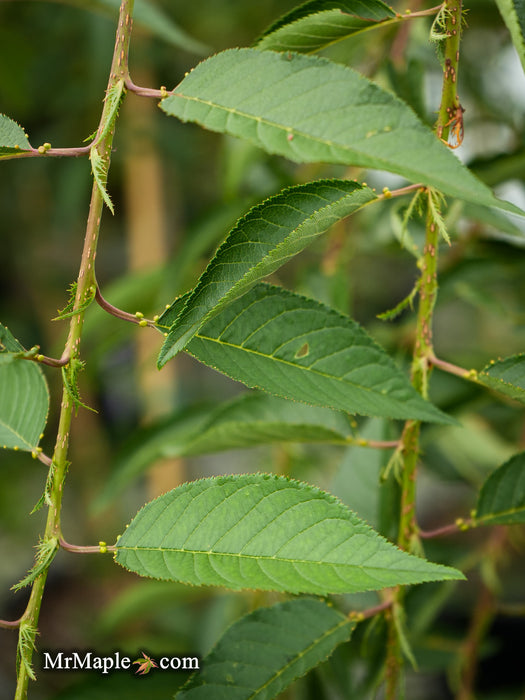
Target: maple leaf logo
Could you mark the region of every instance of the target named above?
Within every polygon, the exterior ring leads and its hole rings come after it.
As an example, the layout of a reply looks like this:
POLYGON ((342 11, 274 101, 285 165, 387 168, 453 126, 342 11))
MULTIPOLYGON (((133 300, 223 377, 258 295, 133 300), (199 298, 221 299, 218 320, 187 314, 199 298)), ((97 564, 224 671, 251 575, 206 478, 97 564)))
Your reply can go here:
POLYGON ((133 661, 133 664, 138 664, 139 666, 137 670, 136 669, 136 674, 144 675, 148 673, 153 668, 157 668, 158 666, 154 660, 148 656, 142 651, 142 658, 139 657, 137 660, 133 661))

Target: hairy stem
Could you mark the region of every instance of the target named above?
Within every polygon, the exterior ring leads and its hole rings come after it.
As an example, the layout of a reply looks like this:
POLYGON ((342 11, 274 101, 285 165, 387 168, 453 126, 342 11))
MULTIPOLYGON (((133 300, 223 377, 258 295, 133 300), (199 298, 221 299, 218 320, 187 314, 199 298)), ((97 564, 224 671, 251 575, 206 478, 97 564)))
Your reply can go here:
MULTIPOLYGON (((412 366, 412 385, 424 398, 428 398, 428 379, 431 368, 429 357, 433 355, 432 340, 432 321, 437 292, 437 266, 438 230, 434 221, 432 208, 429 204, 427 211, 426 242, 419 265, 421 272, 419 290, 419 301, 415 343, 412 366)), ((398 537, 398 545, 405 550, 417 550, 418 532, 415 514, 415 495, 417 466, 419 451, 420 421, 406 421, 402 439, 404 459, 400 522, 398 537)), ((431 190, 427 194, 429 199, 433 196, 431 190)))
MULTIPOLYGON (((426 399, 428 391, 428 378, 435 358, 432 342, 432 321, 438 286, 437 281, 437 258, 439 235, 439 199, 437 194, 428 188, 427 193, 428 198, 425 248, 420 262, 419 301, 416 332, 412 366, 412 385, 426 399)), ((462 0, 445 0, 440 11, 444 21, 444 66, 441 102, 436 129, 436 136, 447 141, 452 126, 456 128, 456 138, 462 125, 462 110, 457 94, 457 82, 462 14, 462 0)), ((407 420, 401 437, 404 468, 402 478, 401 508, 398 537, 398 545, 403 549, 416 553, 421 547, 415 511, 417 465, 420 447, 420 422, 407 420)), ((401 646, 393 615, 388 615, 388 638, 386 668, 386 700, 396 700, 401 681, 402 658, 401 646)), ((403 591, 398 587, 394 599, 394 605, 402 605, 403 591)))
POLYGON ((444 29, 446 36, 444 54, 444 69, 442 89, 442 97, 436 127, 436 132, 439 138, 448 141, 450 130, 458 120, 462 118, 462 111, 457 92, 457 85, 459 62, 459 50, 462 20, 462 0, 445 0, 442 10, 444 21, 444 29))
MULTIPOLYGON (((475 684, 480 655, 480 649, 496 613, 496 601, 494 592, 483 582, 477 599, 467 636, 464 642, 460 658, 460 670, 459 687, 455 700, 475 700, 475 684)), ((507 537, 506 528, 500 527, 494 529, 487 543, 485 550, 485 556, 495 567, 502 558, 507 537)))
MULTIPOLYGON (((74 309, 80 311, 71 317, 68 337, 62 357, 69 357, 69 367, 79 357, 85 305, 91 294, 92 287, 95 283, 95 258, 104 199, 99 185, 94 181, 92 191, 83 250, 78 277, 74 309)), ((56 442, 50 469, 51 477, 50 502, 43 541, 60 537, 60 518, 63 486, 68 466, 67 460, 70 429, 73 416, 74 404, 68 389, 64 387, 56 442)), ((15 700, 26 699, 29 679, 32 675, 31 666, 34 642, 36 637, 41 603, 48 570, 47 566, 35 579, 28 604, 21 620, 21 634, 23 626, 25 638, 20 637, 15 700)), ((132 23, 133 0, 121 0, 116 40, 107 90, 107 94, 120 81, 125 81, 128 76, 128 54, 132 23)), ((111 104, 105 101, 98 132, 105 135, 95 146, 107 172, 109 167, 113 134, 113 123, 107 130, 108 120, 112 119, 111 104)))
MULTIPOLYGON (((420 268, 419 293, 419 301, 411 377, 414 388, 426 399, 428 394, 428 377, 431 370, 429 359, 433 355, 432 338, 432 321, 437 292, 437 255, 439 231, 434 219, 435 208, 430 203, 434 193, 428 189, 427 194, 429 202, 427 207, 426 240, 422 256, 418 264, 420 268)), ((415 509, 417 468, 420 446, 420 421, 410 420, 405 423, 401 439, 403 459, 403 464, 398 544, 400 548, 416 553, 421 549, 415 509)), ((400 680, 402 656, 395 622, 392 615, 389 619, 389 636, 386 667, 386 696, 388 700, 394 700, 398 695, 400 680)), ((396 593, 395 602, 401 606, 403 593, 400 587, 396 593)))
MULTIPOLYGON (((385 672, 385 697, 389 700, 394 700, 398 697, 398 693, 401 683, 401 673, 403 661, 400 642, 392 608, 385 610, 385 618, 387 625, 387 638, 386 649, 385 672)), ((397 589, 394 594, 394 597, 398 602, 402 600, 401 590, 397 589)))
POLYGON ((480 649, 479 648, 485 636, 487 630, 495 614, 494 605, 494 595, 487 587, 483 586, 476 603, 473 617, 467 638, 464 644, 462 655, 462 660, 463 666, 461 670, 460 686, 455 700, 474 700, 474 689, 480 649))

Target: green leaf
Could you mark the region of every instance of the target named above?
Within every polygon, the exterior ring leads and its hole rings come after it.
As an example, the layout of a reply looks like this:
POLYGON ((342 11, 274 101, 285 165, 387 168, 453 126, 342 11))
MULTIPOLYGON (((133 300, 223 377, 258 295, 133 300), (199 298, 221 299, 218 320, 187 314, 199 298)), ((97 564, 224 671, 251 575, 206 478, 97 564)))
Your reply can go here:
POLYGON ((36 676, 32 664, 33 651, 36 651, 35 641, 38 631, 37 627, 30 621, 22 619, 20 622, 17 647, 16 662, 17 675, 19 674, 22 667, 29 678, 35 682, 36 676))
POLYGON ((216 406, 185 408, 168 419, 136 432, 115 465, 101 497, 104 504, 134 478, 141 474, 157 459, 164 457, 177 457, 192 456, 280 442, 302 442, 336 444, 345 444, 350 434, 350 425, 347 415, 326 408, 309 406, 261 393, 247 392, 242 395, 216 406))
POLYGON ((482 222, 485 226, 482 235, 490 239, 500 240, 515 246, 521 247, 525 247, 525 230, 519 218, 515 224, 512 216, 507 213, 494 209, 488 209, 485 207, 479 207, 472 204, 465 204, 463 210, 466 217, 471 220, 482 222))
MULTIPOLYGON (((85 679, 81 681, 73 681, 58 693, 53 695, 53 700, 105 700, 129 700, 137 697, 137 683, 140 682, 135 674, 127 673, 116 673, 104 675, 97 673, 79 674, 85 679)), ((174 692, 184 681, 187 674, 178 673, 151 673, 144 682, 147 686, 147 700, 167 700, 173 697, 174 692)))
POLYGON ((514 445, 503 437, 500 432, 494 429, 485 417, 468 412, 461 412, 457 415, 461 425, 448 428, 442 438, 437 430, 433 440, 429 435, 427 444, 423 448, 427 454, 429 467, 443 478, 450 480, 460 479, 478 488, 487 475, 494 469, 494 465, 509 459, 515 451, 514 445), (438 455, 431 456, 435 449, 438 455))
MULTIPOLYGON (((195 54, 202 55, 209 52, 208 47, 191 36, 180 27, 159 7, 150 0, 135 0, 133 16, 134 25, 138 28, 144 29, 156 36, 179 48, 195 54)), ((88 9, 97 10, 115 15, 118 11, 120 4, 120 0, 90 0, 88 9)), ((86 8, 86 0, 66 0, 71 4, 86 8)))
POLYGON ((116 562, 140 575, 201 585, 216 585, 236 589, 245 588, 321 594, 377 590, 390 586, 436 580, 462 578, 462 573, 448 567, 431 563, 403 552, 382 538, 332 496, 314 487, 273 475, 250 475, 208 478, 184 484, 149 503, 137 514, 116 544, 116 562))
POLYGON ((97 411, 83 402, 81 398, 78 386, 78 375, 84 368, 84 363, 76 358, 72 358, 66 365, 62 367, 62 377, 64 389, 68 396, 76 411, 81 407, 96 413, 97 411))
POLYGON ((97 135, 97 143, 100 143, 110 132, 114 127, 122 98, 124 94, 124 80, 120 79, 108 89, 104 100, 105 104, 104 117, 103 121, 100 126, 97 135))
POLYGON ((95 505, 96 510, 106 507, 111 500, 131 481, 142 473, 158 458, 165 455, 169 449, 171 455, 176 457, 178 445, 182 453, 185 447, 195 436, 199 434, 209 420, 211 406, 207 405, 186 407, 168 420, 148 427, 134 434, 120 454, 109 478, 105 483, 104 488, 95 505))
POLYGON ((381 418, 373 418, 368 420, 359 427, 359 437, 357 443, 346 448, 340 465, 330 485, 330 492, 340 499, 363 520, 388 539, 395 541, 398 533, 400 493, 401 488, 393 469, 391 474, 386 479, 382 476, 388 463, 395 453, 392 449, 376 449, 359 445, 359 438, 367 441, 378 440, 389 440, 397 437, 392 430, 392 424, 381 418))
POLYGON ((355 182, 342 180, 322 180, 289 188, 251 209, 234 227, 209 264, 187 301, 184 308, 172 326, 159 356, 160 366, 181 351, 200 327, 229 303, 243 294, 258 281, 273 272, 302 250, 337 221, 347 216, 377 198, 372 190, 355 182))
POLYGON ((313 52, 362 31, 380 26, 387 20, 395 19, 396 16, 392 9, 379 0, 310 0, 286 14, 267 29, 256 43, 258 49, 284 51, 288 50, 306 53, 313 52))
POLYGON ((48 569, 59 548, 59 541, 57 537, 50 537, 40 541, 37 547, 37 554, 35 563, 25 577, 19 582, 11 587, 13 590, 17 591, 33 583, 39 575, 48 569))
MULTIPOLYGON (((176 323, 180 315, 184 309, 187 301, 191 295, 191 290, 177 297, 166 309, 159 318, 156 324, 161 331, 168 331, 172 325, 176 323)), ((167 337, 168 333, 166 332, 163 334, 167 337)))
MULTIPOLYGON (((188 34, 187 32, 175 23, 172 18, 165 13, 161 8, 156 6, 149 0, 135 0, 134 15, 134 21, 154 34, 177 47, 194 54, 203 55, 209 53, 209 47, 188 34)), ((116 4, 117 6, 120 0, 117 0, 116 4)))
MULTIPOLYGON (((352 445, 347 448, 339 469, 331 483, 330 490, 363 519, 378 530, 379 522, 380 488, 380 474, 385 461, 384 450, 374 449, 357 445, 352 445)), ((366 440, 385 440, 385 419, 374 418, 368 420, 359 432, 360 437, 366 440)), ((391 453, 387 452, 387 459, 391 453)))
POLYGON ((196 122, 211 130, 243 138, 271 153, 279 154, 297 162, 324 162, 366 167, 397 173, 412 182, 432 186, 450 196, 488 206, 496 206, 524 215, 519 209, 496 198, 419 119, 409 107, 398 98, 349 68, 319 57, 245 49, 234 49, 222 52, 202 62, 186 76, 170 96, 161 101, 160 106, 166 113, 182 120, 196 122))
POLYGON ((229 628, 213 649, 202 661, 202 670, 194 674, 176 695, 176 700, 231 700, 247 700, 258 697, 268 700, 275 697, 294 681, 327 659, 338 645, 349 640, 355 626, 348 618, 323 601, 304 598, 276 604, 268 608, 260 608, 240 619, 229 628))
MULTIPOLYGON (((345 414, 321 407, 309 406, 273 396, 257 393, 249 392, 220 406, 213 411, 207 423, 182 449, 182 455, 187 456, 278 442, 309 442, 337 444, 344 444, 351 431, 348 418, 345 414)), ((170 456, 173 448, 167 445, 163 448, 165 456, 170 456)))
POLYGON ((522 403, 525 403, 525 354, 519 354, 497 361, 493 361, 482 370, 477 376, 478 381, 484 385, 522 403))
POLYGON ((525 70, 525 0, 496 0, 496 4, 511 35, 512 40, 522 64, 523 69, 525 70))
POLYGON ((197 333, 186 348, 189 353, 205 364, 252 388, 259 388, 271 394, 318 406, 323 406, 348 412, 402 419, 425 420, 451 424, 455 422, 421 397, 413 388, 407 378, 378 344, 353 320, 315 301, 274 286, 259 284, 241 298, 228 306, 197 333))
MULTIPOLYGON (((32 451, 36 450, 46 423, 49 404, 49 394, 46 382, 40 367, 33 361, 15 358, 12 354, 13 361, 8 363, 0 362, 0 447, 17 450, 32 451)), ((23 353, 24 349, 12 335, 8 329, 0 324, 0 358, 9 353, 23 353)))
POLYGON ((23 151, 30 151, 31 147, 24 129, 16 122, 0 113, 0 158, 3 157, 15 155, 23 151))
POLYGON ((97 137, 90 150, 90 158, 93 176, 102 197, 109 210, 114 214, 114 208, 107 190, 108 159, 99 152, 98 146, 108 135, 113 130, 122 98, 124 93, 124 80, 120 79, 113 85, 109 89, 106 94, 103 120, 97 133, 97 137))
POLYGON ((96 145, 93 145, 90 150, 90 158, 93 177, 104 202, 113 215, 114 213, 114 208, 111 199, 107 190, 107 178, 108 174, 107 169, 107 163, 98 151, 96 145))
POLYGON ((525 451, 514 456, 497 469, 487 478, 480 491, 475 515, 475 519, 482 525, 510 524, 525 523, 525 451))

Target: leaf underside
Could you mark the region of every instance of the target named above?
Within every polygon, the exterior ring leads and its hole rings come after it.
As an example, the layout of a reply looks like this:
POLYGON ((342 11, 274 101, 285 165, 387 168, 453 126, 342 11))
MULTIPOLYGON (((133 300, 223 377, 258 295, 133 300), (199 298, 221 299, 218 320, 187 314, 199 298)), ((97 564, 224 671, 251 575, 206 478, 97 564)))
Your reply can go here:
POLYGON ((259 283, 244 296, 229 305, 198 332, 187 346, 186 351, 205 364, 252 388, 259 388, 271 394, 311 404, 359 414, 447 423, 456 423, 421 397, 387 354, 357 323, 320 303, 278 287, 259 283))
POLYGON ((240 396, 219 405, 185 408, 170 418, 137 432, 117 462, 105 484, 100 503, 106 503, 127 484, 142 473, 158 458, 193 456, 235 449, 285 442, 297 442, 335 444, 345 444, 351 432, 349 418, 345 414, 325 408, 310 406, 262 393, 246 392, 240 396))
MULTIPOLYGON (((379 530, 380 518, 380 490, 385 487, 381 482, 380 474, 385 461, 384 450, 372 449, 354 444, 346 449, 340 465, 330 485, 330 491, 339 498, 369 524, 379 530)), ((369 440, 383 440, 387 437, 386 432, 386 421, 381 418, 371 418, 359 430, 360 439, 369 440)))
POLYGON ((481 524, 488 525, 525 523, 525 453, 523 452, 514 456, 493 472, 487 479, 480 490, 475 517, 481 524))
POLYGON ((21 152, 32 150, 24 129, 16 122, 3 114, 0 114, 0 158, 3 156, 11 156, 21 152))
POLYGON ((213 649, 202 661, 202 670, 194 674, 186 684, 176 695, 176 700, 246 700, 257 697, 269 700, 277 696, 295 680, 327 659, 338 645, 349 640, 355 625, 345 616, 324 602, 314 599, 302 598, 276 604, 271 607, 258 609, 235 622, 226 632, 213 649))
POLYGON ((517 52, 525 72, 525 0, 496 0, 496 4, 509 30, 512 40, 517 52))
POLYGON ((283 51, 288 50, 307 53, 315 51, 367 29, 381 26, 386 21, 396 17, 392 9, 379 0, 315 0, 311 0, 286 14, 269 27, 255 44, 258 49, 283 51))
POLYGON ((492 362, 483 369, 478 375, 478 380, 486 386, 522 403, 525 403, 525 354, 520 354, 492 362))
MULTIPOLYGON (((188 456, 238 448, 243 448, 278 442, 302 442, 335 443, 344 444, 350 433, 350 425, 347 415, 326 408, 310 406, 266 394, 248 392, 216 408, 210 416, 206 424, 182 449, 182 456, 188 456)), ((170 455, 172 449, 168 448, 165 454, 170 455)))
MULTIPOLYGON (((185 346, 200 327, 230 302, 244 293, 258 281, 275 271, 327 230, 330 226, 376 199, 376 195, 367 187, 349 180, 322 180, 288 188, 251 209, 235 226, 210 262, 195 288, 187 298, 184 308, 172 325, 159 357, 159 366, 163 365, 185 346)), ((165 324, 168 311, 159 320, 159 325, 165 324)))
MULTIPOLYGON (((209 52, 209 48, 187 33, 179 26, 161 8, 147 0, 135 0, 133 16, 134 25, 150 32, 155 36, 160 38, 179 48, 195 54, 205 54, 209 52)), ((120 0, 91 0, 89 9, 96 9, 104 11, 110 10, 118 14, 120 0)), ((86 6, 85 0, 73 0, 76 5, 86 6)))
POLYGON ((13 355, 24 350, 6 327, 0 325, 0 359, 13 360, 8 362, 0 362, 0 447, 18 450, 31 451, 36 450, 46 423, 49 404, 49 394, 45 379, 39 366, 34 362, 17 358, 13 355))
POLYGON ((495 206, 522 214, 521 210, 496 198, 488 188, 476 178, 415 114, 404 102, 350 68, 316 56, 249 49, 232 49, 220 53, 202 62, 186 76, 170 96, 161 101, 160 106, 166 113, 182 120, 196 122, 208 129, 246 139, 270 153, 279 154, 297 162, 325 162, 367 167, 399 174, 412 182, 432 186, 447 195, 486 206, 495 206))
POLYGON ((334 497, 311 486, 272 475, 254 474, 239 476, 209 478, 185 484, 147 504, 135 517, 116 544, 116 562, 140 575, 200 585, 216 585, 236 589, 246 588, 321 594, 377 590, 394 585, 463 577, 457 570, 428 562, 401 551, 382 538, 334 497))

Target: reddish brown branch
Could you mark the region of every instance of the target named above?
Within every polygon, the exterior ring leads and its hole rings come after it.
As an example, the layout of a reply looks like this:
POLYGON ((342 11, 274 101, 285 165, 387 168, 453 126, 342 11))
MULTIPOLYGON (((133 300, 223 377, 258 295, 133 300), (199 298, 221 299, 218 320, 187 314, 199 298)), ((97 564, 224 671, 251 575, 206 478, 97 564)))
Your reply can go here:
POLYGON ((49 366, 58 368, 67 365, 70 360, 70 356, 69 353, 64 353, 60 359, 53 358, 40 354, 36 355, 34 359, 38 362, 49 366))
POLYGON ((386 187, 383 190, 382 194, 378 195, 378 199, 389 199, 391 198, 405 195, 415 191, 416 190, 425 188, 424 184, 419 183, 411 185, 395 190, 391 190, 386 187))
POLYGON ((373 617, 378 614, 387 610, 392 606, 393 602, 392 600, 387 600, 377 605, 362 611, 352 611, 348 614, 348 618, 353 621, 360 622, 366 619, 373 617))
POLYGON ((427 539, 454 534, 476 527, 476 522, 470 518, 466 520, 459 518, 453 523, 429 531, 419 530, 419 536, 423 539, 427 539))
POLYGON ((101 542, 97 545, 93 546, 86 546, 74 545, 66 542, 61 535, 59 538, 59 543, 62 548, 68 551, 76 553, 97 553, 116 552, 116 545, 107 545, 103 542, 101 542))
POLYGON ((160 99, 167 97, 171 93, 163 86, 160 90, 151 88, 145 88, 134 84, 130 77, 128 77, 125 82, 126 88, 131 91, 140 96, 149 97, 160 99))
POLYGON ((69 353, 65 351, 60 359, 52 358, 39 353, 38 354, 39 346, 34 346, 30 351, 17 353, 16 358, 36 362, 57 368, 67 365, 70 359, 69 353))
POLYGON ((1 620, 0 618, 0 628, 9 629, 18 629, 20 625, 21 621, 21 617, 17 620, 13 621, 1 620))
POLYGON ((151 327, 156 328, 156 324, 154 320, 145 319, 141 313, 132 314, 124 311, 114 306, 103 297, 97 284, 95 299, 99 306, 112 316, 138 325, 142 327, 148 326, 151 327))
POLYGON ((469 370, 445 361, 438 358, 434 355, 431 355, 428 359, 431 364, 437 367, 442 370, 454 375, 459 376, 465 379, 473 379, 474 377, 475 370, 469 370))
POLYGON ((367 440, 365 446, 372 448, 383 449, 390 449, 399 447, 400 441, 398 440, 386 441, 374 440, 367 440))
POLYGON ((36 458, 49 468, 52 464, 52 459, 41 451, 37 450, 36 453, 36 458))

